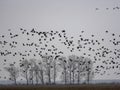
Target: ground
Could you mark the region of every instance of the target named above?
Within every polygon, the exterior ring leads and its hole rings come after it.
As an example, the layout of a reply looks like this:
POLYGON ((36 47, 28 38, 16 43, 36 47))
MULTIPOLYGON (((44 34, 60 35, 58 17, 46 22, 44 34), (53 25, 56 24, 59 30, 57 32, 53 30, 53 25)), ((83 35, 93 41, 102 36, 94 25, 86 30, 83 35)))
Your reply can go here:
POLYGON ((113 84, 107 85, 101 84, 103 85, 65 85, 67 86, 63 85, 54 85, 48 86, 50 85, 44 86, 2 86, 1 85, 0 90, 120 90, 120 84, 113 84))

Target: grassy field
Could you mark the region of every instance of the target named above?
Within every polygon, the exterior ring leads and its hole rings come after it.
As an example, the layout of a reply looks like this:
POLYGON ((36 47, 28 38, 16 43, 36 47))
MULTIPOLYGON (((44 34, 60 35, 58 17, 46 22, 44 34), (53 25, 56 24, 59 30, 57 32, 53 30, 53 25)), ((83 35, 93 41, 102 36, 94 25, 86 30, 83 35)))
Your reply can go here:
POLYGON ((67 86, 62 85, 59 85, 55 86, 0 86, 0 90, 120 90, 120 85, 65 85, 67 86))

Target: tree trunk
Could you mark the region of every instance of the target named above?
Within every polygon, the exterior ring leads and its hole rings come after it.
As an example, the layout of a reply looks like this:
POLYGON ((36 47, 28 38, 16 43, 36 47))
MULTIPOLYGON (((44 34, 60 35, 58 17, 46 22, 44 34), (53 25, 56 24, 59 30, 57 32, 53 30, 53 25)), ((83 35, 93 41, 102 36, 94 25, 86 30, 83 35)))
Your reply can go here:
POLYGON ((28 86, 28 75, 26 70, 26 82, 28 86))
POLYGON ((38 85, 38 74, 36 70, 36 85, 38 85))
POLYGON ((14 78, 14 82, 16 86, 17 85, 15 76, 14 78))
POLYGON ((43 70, 41 70, 41 81, 44 86, 44 81, 43 70))
POLYGON ((80 73, 78 69, 78 85, 80 82, 80 73))
POLYGON ((87 81, 89 85, 89 79, 90 81, 89 77, 90 79, 89 74, 90 76, 90 71, 88 71, 88 75, 87 75, 88 77, 87 81))
POLYGON ((51 84, 51 71, 49 67, 48 74, 49 84, 51 84))
POLYGON ((78 84, 80 84, 80 64, 78 62, 78 84))
POLYGON ((40 75, 38 75, 38 76, 41 81, 42 85, 44 85, 44 83, 43 72, 44 71, 40 70, 40 75))
POLYGON ((70 85, 71 83, 71 65, 70 67, 70 85))
POLYGON ((54 84, 56 84, 56 62, 54 62, 54 84))
POLYGON ((31 76, 32 86, 33 84, 33 72, 32 70, 31 76))
POLYGON ((67 79, 66 68, 64 68, 65 78, 65 86, 67 83, 67 79))
POLYGON ((73 71, 73 85, 74 83, 74 69, 73 71))

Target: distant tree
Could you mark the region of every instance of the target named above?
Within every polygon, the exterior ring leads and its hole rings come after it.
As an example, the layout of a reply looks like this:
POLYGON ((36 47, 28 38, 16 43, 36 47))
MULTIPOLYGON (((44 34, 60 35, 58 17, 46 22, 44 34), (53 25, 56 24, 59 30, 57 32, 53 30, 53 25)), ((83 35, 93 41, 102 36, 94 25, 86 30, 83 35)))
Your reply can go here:
POLYGON ((59 71, 58 66, 58 61, 59 55, 55 55, 57 56, 54 56, 52 64, 53 68, 53 83, 56 84, 56 80, 58 71, 59 71))
POLYGON ((72 81, 72 70, 73 60, 69 58, 68 61, 68 67, 69 75, 70 85, 72 81))
POLYGON ((35 73, 36 83, 37 85, 39 81, 39 69, 38 65, 35 65, 34 69, 35 73))
POLYGON ((68 76, 67 66, 67 62, 66 57, 62 56, 59 57, 60 64, 59 64, 62 69, 62 74, 61 75, 63 76, 61 76, 63 79, 65 84, 67 84, 68 79, 67 74, 68 76))
POLYGON ((29 67, 30 68, 29 71, 29 79, 33 86, 34 82, 34 65, 33 60, 30 60, 29 67))
POLYGON ((10 66, 9 67, 5 67, 4 69, 9 72, 10 76, 10 80, 14 81, 15 85, 17 84, 16 81, 19 76, 19 69, 18 68, 13 65, 15 64, 10 64, 10 66))
POLYGON ((51 68, 53 68, 52 64, 53 58, 54 57, 50 55, 48 56, 46 55, 42 57, 43 59, 45 69, 45 73, 47 77, 48 84, 51 84, 51 68))
POLYGON ((77 83, 79 84, 80 83, 80 79, 85 78, 88 84, 89 84, 89 82, 92 78, 94 74, 92 70, 92 68, 93 64, 91 59, 86 57, 81 57, 83 56, 79 57, 75 55, 70 55, 69 57, 68 55, 68 60, 66 61, 67 65, 67 70, 69 74, 68 76, 70 84, 74 84, 76 81, 76 76, 77 78, 77 83), (84 75, 82 77, 82 74, 86 74, 84 75))
POLYGON ((92 69, 93 65, 93 63, 91 59, 89 58, 84 58, 84 69, 86 73, 85 77, 86 75, 86 80, 89 85, 90 80, 94 77, 94 73, 92 69))
POLYGON ((34 77, 32 76, 35 76, 36 82, 37 85, 39 81, 39 67, 36 61, 36 59, 30 59, 29 64, 29 66, 32 68, 28 71, 33 73, 30 74, 32 74, 31 76, 32 78, 32 82, 34 77))
POLYGON ((43 80, 44 78, 43 78, 43 74, 45 74, 45 76, 47 76, 48 79, 47 80, 49 84, 51 84, 53 80, 53 84, 56 84, 56 78, 57 78, 57 74, 58 72, 57 72, 59 70, 57 65, 58 65, 58 57, 59 57, 59 55, 53 56, 52 55, 49 55, 49 56, 43 56, 42 58, 44 59, 42 61, 40 61, 40 63, 39 62, 40 76, 41 76, 41 81, 42 81, 42 83, 44 83, 44 80, 43 80), (45 72, 45 73, 44 73, 45 72))
POLYGON ((79 56, 74 55, 70 55, 69 57, 68 55, 68 68, 70 80, 70 84, 74 84, 75 80, 75 75, 77 67, 77 63, 76 62, 78 61, 76 61, 78 57, 79 56))
POLYGON ((44 64, 42 61, 39 61, 38 63, 39 67, 38 65, 39 69, 39 73, 38 77, 40 78, 42 84, 44 84, 44 71, 45 73, 44 69, 45 71, 44 64))
POLYGON ((28 60, 24 60, 20 63, 21 71, 22 71, 22 75, 26 80, 27 86, 29 83, 29 67, 30 65, 28 60))
POLYGON ((34 72, 33 67, 30 66, 29 75, 30 75, 29 78, 31 84, 33 85, 34 83, 34 72))
POLYGON ((81 75, 81 73, 86 72, 85 67, 84 69, 85 66, 84 57, 80 56, 82 57, 78 57, 76 61, 77 63, 77 84, 80 84, 80 78, 82 78, 81 75))

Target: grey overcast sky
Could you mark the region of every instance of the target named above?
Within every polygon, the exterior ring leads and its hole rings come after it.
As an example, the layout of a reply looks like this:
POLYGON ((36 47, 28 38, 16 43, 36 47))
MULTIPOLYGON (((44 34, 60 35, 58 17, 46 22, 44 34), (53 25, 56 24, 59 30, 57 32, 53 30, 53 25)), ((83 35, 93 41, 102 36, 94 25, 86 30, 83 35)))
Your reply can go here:
MULTIPOLYGON (((16 33, 19 28, 24 28, 30 30, 33 28, 34 28, 39 31, 47 31, 52 30, 59 31, 65 29, 68 34, 68 35, 72 35, 76 37, 81 30, 84 30, 85 32, 86 37, 90 35, 91 34, 96 34, 97 36, 110 38, 110 36, 105 36, 104 31, 108 30, 111 33, 116 32, 114 33, 120 34, 120 10, 116 9, 117 6, 120 7, 120 0, 0 0, 0 34, 7 34, 8 30, 8 29, 12 29, 14 33, 15 31, 16 33)), ((111 75, 112 76, 107 77, 109 76, 96 76, 96 79, 120 79, 120 77, 119 76, 111 75)), ((107 43, 105 43, 106 45, 107 47, 107 43)))
POLYGON ((103 30, 107 29, 111 30, 118 31, 119 29, 120 18, 119 17, 120 11, 116 10, 113 10, 114 7, 119 6, 120 2, 120 0, 89 0, 91 1, 85 0, 0 0, 0 25, 1 29, 0 31, 4 31, 5 29, 12 28, 16 28, 20 27, 27 28, 36 28, 44 30, 53 29, 62 30, 60 29, 65 29, 69 31, 70 32, 77 32, 82 28, 88 32, 94 32, 103 30), (96 12, 95 8, 99 8, 98 12, 97 10, 96 12), (106 10, 106 8, 109 8, 109 10, 106 10))

